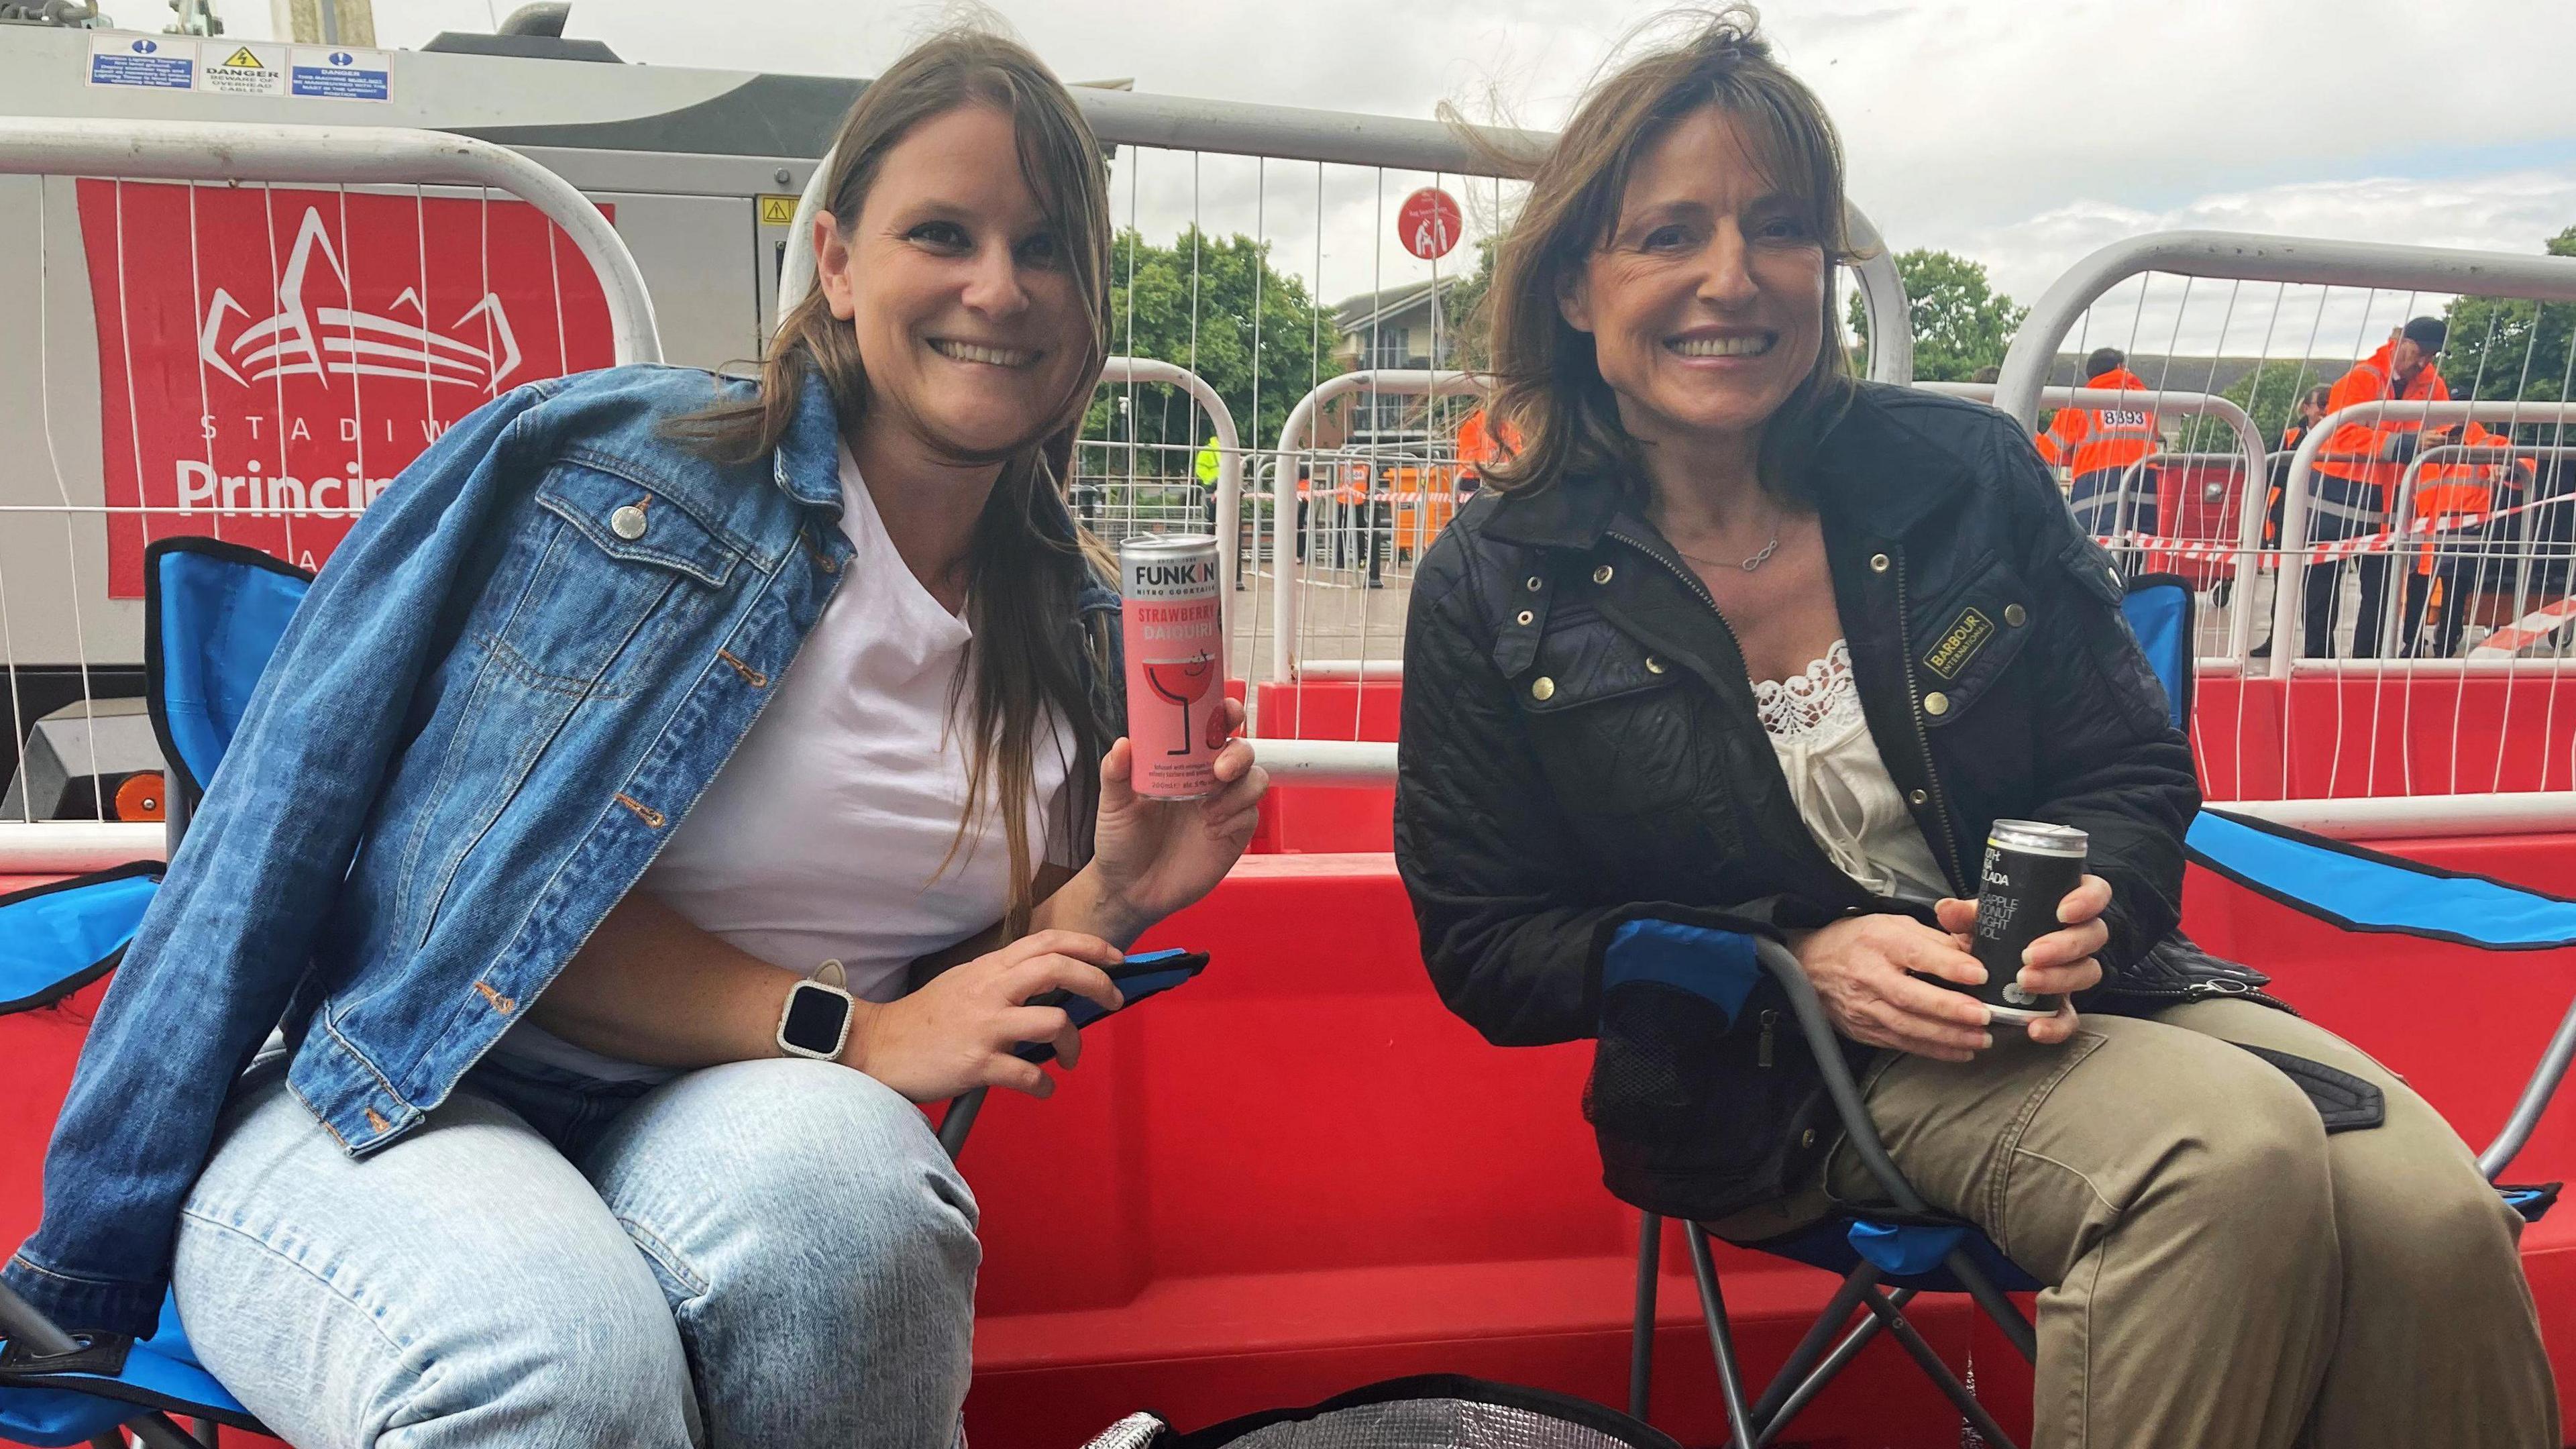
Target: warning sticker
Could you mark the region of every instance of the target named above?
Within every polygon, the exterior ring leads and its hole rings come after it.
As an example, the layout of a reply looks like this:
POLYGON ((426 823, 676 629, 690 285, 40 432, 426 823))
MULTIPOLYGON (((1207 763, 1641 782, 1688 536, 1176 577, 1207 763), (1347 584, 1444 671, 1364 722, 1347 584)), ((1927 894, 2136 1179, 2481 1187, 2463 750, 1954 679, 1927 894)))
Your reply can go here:
POLYGON ((785 226, 792 225, 799 197, 791 195, 764 194, 758 197, 759 211, 759 224, 767 226, 785 226))
POLYGON ((95 33, 90 41, 88 85, 187 90, 193 87, 195 48, 188 40, 165 41, 147 37, 95 33))
POLYGON ((373 49, 296 47, 293 51, 288 93, 295 97, 377 101, 390 101, 389 52, 373 49))
POLYGON ((211 42, 201 46, 195 88, 202 92, 273 97, 287 94, 287 50, 284 46, 253 43, 211 42))

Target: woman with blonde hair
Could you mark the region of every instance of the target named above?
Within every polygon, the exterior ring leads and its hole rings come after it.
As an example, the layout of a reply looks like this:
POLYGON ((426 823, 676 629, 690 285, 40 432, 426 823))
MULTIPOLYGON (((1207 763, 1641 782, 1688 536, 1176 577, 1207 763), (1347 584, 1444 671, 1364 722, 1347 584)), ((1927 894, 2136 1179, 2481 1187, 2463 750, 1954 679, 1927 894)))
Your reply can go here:
POLYGON ((1247 844, 1264 778, 1239 742, 1218 756, 1219 791, 1196 804, 1141 801, 1130 787, 1112 593, 1063 496, 1072 444, 1106 354, 1110 229, 1101 151, 1063 87, 1021 46, 960 32, 920 45, 868 86, 837 138, 815 231, 820 286, 791 310, 756 381, 640 366, 530 385, 460 422, 362 519, 301 609, 100 1011, 47 1160, 44 1222, 7 1267, 8 1283, 69 1329, 147 1334, 167 1283, 203 1362, 256 1413, 299 1446, 945 1445, 955 1438, 970 1368, 976 1205, 916 1106, 989 1084, 1047 1096, 1055 1080, 1013 1049, 1044 1042, 1070 1067, 1081 1047, 1052 991, 1120 1004, 1106 968, 1146 926, 1209 891, 1247 844), (282 1020, 285 1043, 234 1076, 282 1020))
POLYGON ((1598 85, 1536 169, 1490 290, 1495 415, 1519 441, 1425 558, 1410 601, 1395 844, 1433 979, 1452 1008, 1500 1045, 1600 1039, 1588 1100, 1614 1191, 1746 1242, 1796 1231, 1836 1208, 1887 1206, 1840 1132, 1778 986, 1764 981, 1732 1016, 1603 1001, 1602 952, 1623 923, 1651 918, 1769 935, 1790 947, 1818 992, 1896 1165, 1935 1207, 1973 1223, 2041 1282, 2036 1417, 2039 1446, 2557 1445, 2556 1396, 2515 1247, 2518 1225, 2444 1121, 2392 1073, 2261 993, 2262 975, 2206 955, 2179 934, 2183 830, 2200 802, 2189 748, 2120 613, 2121 576, 2075 524, 2027 435, 1990 408, 1849 378, 1837 317, 1835 267, 1848 258, 1839 142, 1818 100, 1771 57, 1748 11, 1730 10, 1598 85), (2039 818, 2088 833, 2091 870, 2026 955, 2015 985, 2073 1005, 2015 1027, 1960 990, 1985 978, 1968 950, 1982 845, 1997 818, 2039 818), (2333 1135, 2290 1074, 2248 1046, 2336 1069, 2383 1096, 2383 1123, 2333 1135))

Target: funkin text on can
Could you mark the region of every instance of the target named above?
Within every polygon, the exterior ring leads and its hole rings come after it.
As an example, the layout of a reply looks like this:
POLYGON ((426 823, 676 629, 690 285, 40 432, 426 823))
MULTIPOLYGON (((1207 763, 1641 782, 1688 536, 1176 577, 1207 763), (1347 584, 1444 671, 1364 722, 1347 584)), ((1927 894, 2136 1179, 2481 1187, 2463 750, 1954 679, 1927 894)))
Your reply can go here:
POLYGON ((1219 564, 1215 537, 1205 535, 1144 535, 1123 540, 1120 552, 1129 731, 1133 752, 1133 787, 1139 795, 1157 798, 1195 798, 1215 790, 1214 759, 1226 742, 1224 645, 1220 608, 1219 564))

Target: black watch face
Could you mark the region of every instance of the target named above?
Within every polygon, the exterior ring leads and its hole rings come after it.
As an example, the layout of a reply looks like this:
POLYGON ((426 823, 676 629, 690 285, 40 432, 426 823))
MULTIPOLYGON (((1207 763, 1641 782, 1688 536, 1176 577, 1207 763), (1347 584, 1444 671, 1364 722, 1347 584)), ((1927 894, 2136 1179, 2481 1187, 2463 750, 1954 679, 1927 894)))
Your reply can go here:
POLYGON ((781 1034, 786 1042, 801 1050, 824 1054, 835 1052, 851 1009, 849 1001, 834 992, 800 982, 792 991, 781 1034))

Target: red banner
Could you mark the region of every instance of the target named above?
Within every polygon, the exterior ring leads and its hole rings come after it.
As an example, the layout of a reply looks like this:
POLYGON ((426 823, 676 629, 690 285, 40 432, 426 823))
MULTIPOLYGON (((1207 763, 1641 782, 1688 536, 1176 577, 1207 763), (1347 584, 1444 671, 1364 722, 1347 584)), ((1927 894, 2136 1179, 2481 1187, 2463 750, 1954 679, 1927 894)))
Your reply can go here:
POLYGON ((206 534, 253 546, 306 567, 319 567, 362 510, 443 430, 495 396, 528 381, 611 364, 614 355, 602 288, 576 246, 533 207, 515 200, 81 180, 77 191, 99 342, 110 596, 140 597, 142 548, 154 537, 206 534))

